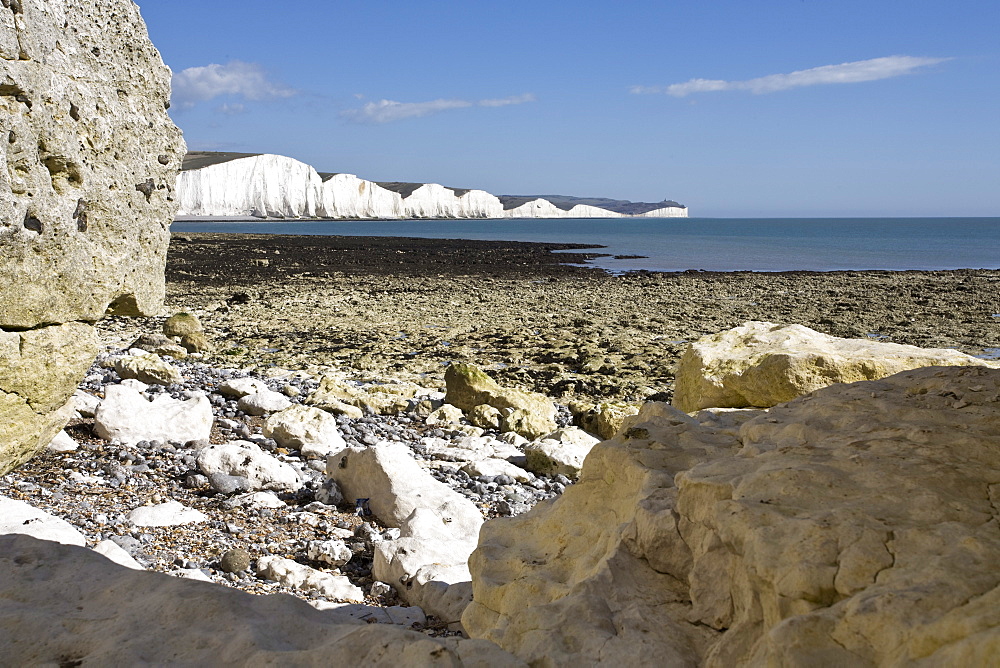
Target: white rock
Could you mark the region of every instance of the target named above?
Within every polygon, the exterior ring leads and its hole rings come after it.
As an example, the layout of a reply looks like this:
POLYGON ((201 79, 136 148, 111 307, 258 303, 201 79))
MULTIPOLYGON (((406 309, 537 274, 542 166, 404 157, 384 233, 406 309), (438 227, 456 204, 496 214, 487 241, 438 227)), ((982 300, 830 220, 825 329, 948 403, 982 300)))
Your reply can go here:
POLYGON ((176 400, 167 395, 158 395, 151 402, 135 390, 121 385, 110 385, 105 388, 105 397, 95 416, 95 432, 105 440, 118 439, 126 443, 133 443, 143 440, 178 441, 207 440, 210 435, 213 418, 211 403, 203 394, 184 400, 176 400))
MULTIPOLYGON (((361 179, 351 174, 338 174, 322 177, 310 166, 285 156, 265 154, 233 159, 225 162, 182 172, 177 181, 180 217, 249 217, 298 218, 303 217, 381 219, 418 218, 573 218, 589 217, 616 218, 623 214, 588 205, 576 205, 566 211, 543 199, 538 199, 505 211, 498 197, 481 190, 460 191, 437 184, 416 184, 382 185, 361 179)), ((648 217, 687 217, 687 208, 667 206, 641 215, 648 217)))
POLYGON ((589 205, 576 205, 567 210, 558 207, 547 200, 540 198, 525 203, 520 206, 503 211, 506 218, 613 218, 623 216, 621 214, 589 205))
POLYGON ((324 541, 310 541, 307 545, 307 554, 310 560, 327 563, 332 566, 337 567, 347 563, 352 558, 353 554, 352 550, 341 540, 326 540, 324 541))
POLYGON ((703 337, 688 346, 677 368, 673 405, 687 413, 710 407, 770 407, 832 384, 878 379, 901 371, 927 366, 999 366, 993 363, 949 349, 924 349, 913 346, 859 339, 845 339, 829 336, 800 325, 777 325, 772 323, 752 321, 727 331, 703 337))
POLYGON ((554 440, 565 444, 576 445, 588 449, 600 442, 600 439, 590 434, 578 427, 563 427, 542 437, 542 439, 554 440))
POLYGON ((202 582, 212 583, 214 582, 208 573, 203 569, 178 569, 171 571, 167 571, 167 574, 177 578, 202 582))
POLYGON ((370 509, 388 527, 400 527, 416 508, 436 510, 449 519, 450 533, 461 536, 476 536, 484 518, 473 503, 433 477, 417 463, 406 446, 400 443, 385 442, 363 450, 348 450, 331 456, 327 463, 327 474, 340 486, 345 499, 369 498, 370 509))
POLYGON ((244 441, 237 441, 232 443, 210 445, 198 451, 197 462, 200 470, 206 475, 220 474, 246 477, 249 481, 252 489, 259 490, 286 491, 294 491, 299 488, 301 480, 295 469, 265 452, 257 445, 244 441))
POLYGON ((126 515, 127 519, 137 526, 151 527, 166 526, 174 526, 207 521, 209 517, 195 509, 189 508, 177 501, 172 500, 163 503, 150 506, 141 506, 132 510, 126 515))
POLYGON ((420 442, 429 457, 439 460, 459 462, 470 462, 490 458, 505 459, 511 457, 518 457, 523 454, 518 448, 503 441, 486 436, 465 436, 454 440, 432 437, 422 437, 420 442))
POLYGON ((450 404, 444 404, 439 408, 431 412, 425 420, 427 425, 447 425, 460 424, 464 417, 462 410, 450 404))
POLYGON ((254 508, 282 508, 287 506, 276 494, 270 492, 255 492, 234 497, 233 501, 237 504, 254 508))
POLYGON ((17 533, 29 535, 39 539, 53 541, 65 544, 83 546, 87 543, 85 536, 71 524, 50 514, 36 508, 25 502, 0 496, 0 535, 17 533))
POLYGON ((102 540, 95 545, 92 549, 96 552, 106 557, 117 564, 136 570, 145 570, 131 555, 112 540, 102 540))
POLYGON ((64 430, 59 432, 47 446, 47 450, 54 453, 71 452, 77 450, 80 445, 64 430))
POLYGON ((258 559, 255 571, 259 577, 278 582, 290 587, 306 591, 314 591, 329 598, 344 601, 364 601, 364 594, 361 589, 351 584, 347 577, 328 574, 298 563, 290 559, 274 556, 269 556, 258 559))
POLYGON ((535 476, 531 473, 505 460, 501 459, 488 458, 470 462, 463 466, 462 470, 472 477, 484 476, 491 477, 495 477, 501 475, 507 475, 519 482, 530 482, 535 480, 535 476))
POLYGON ((136 391, 142 393, 146 392, 149 388, 149 384, 145 383, 133 378, 127 378, 121 381, 120 386, 135 390, 136 391))
POLYGON ((93 417, 102 400, 100 398, 81 390, 74 391, 73 398, 75 403, 75 407, 82 417, 93 417))
POLYGON ((259 416, 280 411, 285 409, 292 405, 291 401, 283 394, 273 391, 267 390, 252 394, 245 395, 238 400, 238 408, 249 415, 259 416))
POLYGON ((328 453, 345 448, 346 444, 338 428, 336 418, 330 414, 317 408, 300 405, 294 405, 270 416, 265 422, 263 432, 265 437, 272 438, 283 447, 301 449, 305 446, 325 446, 328 453))
POLYGON ((258 379, 248 377, 229 379, 220 385, 218 389, 220 393, 226 396, 237 398, 270 390, 269 386, 263 381, 258 379))
POLYGON ((515 432, 509 431, 501 434, 498 439, 517 448, 524 447, 530 440, 515 432))
POLYGON ((479 532, 462 534, 453 530, 451 518, 439 510, 418 508, 401 525, 399 539, 385 540, 376 544, 372 570, 373 576, 380 581, 393 583, 402 599, 451 624, 459 625, 462 613, 472 599, 471 577, 468 566, 468 557, 476 547, 479 532))
POLYGON ((395 626, 368 624, 336 611, 321 611, 292 596, 255 596, 233 588, 123 568, 85 548, 35 540, 27 536, 0 536, 0 655, 8 665, 57 665, 73 656, 93 665, 271 665, 520 666, 526 665, 486 641, 455 638, 434 638, 395 626))
POLYGON ((399 443, 383 443, 364 450, 348 450, 328 458, 327 473, 340 485, 346 499, 369 498, 369 508, 387 526, 400 528, 400 539, 383 541, 377 545, 373 573, 377 579, 394 585, 402 599, 450 622, 456 622, 471 596, 466 562, 476 543, 483 518, 476 505, 443 483, 437 481, 414 460, 407 447, 399 443))
POLYGON ((526 462, 525 468, 537 474, 552 475, 560 474, 574 478, 578 477, 586 456, 600 440, 578 428, 572 427, 555 431, 540 440, 534 441, 525 446, 524 451, 526 462))

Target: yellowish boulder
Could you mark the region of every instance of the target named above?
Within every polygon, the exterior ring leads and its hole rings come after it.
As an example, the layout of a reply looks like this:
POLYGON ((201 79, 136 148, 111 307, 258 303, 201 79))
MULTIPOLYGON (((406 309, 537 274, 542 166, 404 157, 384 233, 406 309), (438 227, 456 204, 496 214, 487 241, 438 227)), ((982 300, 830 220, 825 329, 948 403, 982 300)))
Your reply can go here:
POLYGON ((988 665, 1000 647, 1000 528, 997 511, 1000 488, 1000 371, 981 367, 933 367, 906 371, 881 380, 830 386, 745 421, 738 429, 706 426, 664 404, 649 404, 625 422, 619 435, 594 447, 586 461, 580 481, 556 500, 520 517, 487 522, 470 561, 475 597, 462 619, 471 636, 491 639, 529 663, 575 664, 732 666, 739 665, 988 665))
POLYGON ((70 399, 80 379, 80 375, 96 356, 96 337, 92 327, 82 323, 68 323, 20 332, 0 332, 0 475, 17 466, 48 444, 72 415, 74 409, 70 399))
POLYGON ((673 405, 686 412, 715 407, 729 408, 770 407, 832 384, 879 379, 905 370, 929 366, 998 366, 951 349, 929 349, 864 339, 844 339, 826 335, 803 326, 751 321, 739 327, 702 338, 688 346, 676 371, 673 405))
POLYGON ((183 337, 194 334, 203 332, 203 327, 196 315, 185 312, 179 312, 167 318, 163 326, 163 334, 169 337, 183 337))
POLYGON ((445 401, 465 411, 470 411, 476 407, 485 404, 497 409, 501 412, 500 428, 505 431, 513 431, 529 438, 537 438, 556 429, 555 417, 556 411, 554 403, 543 395, 514 389, 503 388, 478 367, 467 363, 452 363, 445 372, 446 392, 445 401))

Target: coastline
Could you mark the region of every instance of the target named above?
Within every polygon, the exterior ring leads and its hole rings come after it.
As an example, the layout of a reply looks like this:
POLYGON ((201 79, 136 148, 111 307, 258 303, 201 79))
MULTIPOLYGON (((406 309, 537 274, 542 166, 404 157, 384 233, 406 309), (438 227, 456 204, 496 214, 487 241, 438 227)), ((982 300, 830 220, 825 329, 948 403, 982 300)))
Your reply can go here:
MULTIPOLYGON (((839 337, 871 338, 926 347, 952 347, 977 356, 1000 342, 1000 270, 908 271, 629 273, 614 277, 599 269, 565 264, 601 254, 582 244, 548 244, 383 237, 346 237, 227 234, 175 234, 167 259, 167 310, 194 310, 216 342, 216 360, 233 367, 280 367, 318 371, 333 367, 352 370, 361 377, 390 377, 430 384, 442 382, 445 364, 455 359, 480 364, 501 382, 540 391, 558 399, 668 399, 672 392, 673 368, 688 341, 753 320, 798 323, 839 337)), ((129 330, 127 320, 113 326, 129 330)))

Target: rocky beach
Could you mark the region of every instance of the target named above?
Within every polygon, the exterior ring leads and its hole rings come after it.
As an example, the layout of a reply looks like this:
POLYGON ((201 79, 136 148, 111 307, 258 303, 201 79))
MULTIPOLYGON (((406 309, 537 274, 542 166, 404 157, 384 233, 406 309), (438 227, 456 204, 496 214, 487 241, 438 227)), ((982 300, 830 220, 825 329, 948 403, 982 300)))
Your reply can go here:
POLYGON ((564 666, 571 665, 992 666, 1000 654, 1000 362, 1000 271, 915 272, 605 274, 582 265, 601 250, 574 245, 379 238, 170 234, 185 144, 169 116, 170 77, 132 1, 16 1, 0 5, 0 119, 5 123, 0 176, 0 553, 0 665, 564 666))
MULTIPOLYGON (((478 363, 499 380, 568 400, 671 398, 674 365, 690 340, 753 320, 802 324, 838 337, 863 338, 928 347, 951 347, 978 356, 1000 347, 1000 270, 883 272, 707 273, 608 275, 600 270, 572 266, 601 250, 515 242, 262 235, 186 234, 174 237, 168 254, 168 299, 173 309, 194 309, 217 344, 216 356, 234 366, 316 369, 331 365, 374 375, 441 384, 446 363, 454 360, 478 363)), ((133 335, 142 327, 121 322, 133 335)))
MULTIPOLYGON (((645 401, 671 401, 680 354, 699 338, 755 319, 797 323, 844 337, 952 348, 983 356, 1000 345, 1000 271, 911 272, 607 274, 577 265, 601 250, 515 242, 262 235, 175 235, 168 252, 166 311, 193 314, 198 338, 179 346, 184 330, 160 317, 108 317, 98 325, 102 351, 77 393, 78 412, 59 444, 0 481, 0 495, 28 502, 70 522, 93 545, 102 544, 136 567, 219 583, 255 594, 284 592, 356 619, 400 624, 434 634, 455 633, 460 610, 447 620, 409 604, 371 572, 379 543, 398 539, 401 531, 361 512, 327 479, 325 455, 338 449, 327 442, 311 452, 300 443, 275 440, 267 417, 291 406, 323 405, 342 446, 365 449, 384 442, 402 444, 432 477, 471 501, 485 518, 512 516, 559 495, 579 476, 579 468, 478 470, 466 460, 517 461, 525 468, 524 447, 529 439, 440 411, 447 398, 446 369, 465 362, 480 366, 503 385, 546 395, 556 402, 555 429, 581 425, 601 437, 595 412, 610 405, 634 414, 645 401), (142 437, 143 419, 131 412, 95 421, 96 406, 124 381, 138 394, 179 401, 202 394, 210 399, 211 415, 200 437, 183 431, 191 416, 174 415, 160 438, 142 437), (213 472, 199 454, 206 448, 239 441, 297 479, 287 485, 229 467, 213 472), (316 584, 301 574, 264 575, 251 567, 271 558, 289 559, 314 574, 335 573, 341 588, 316 584), (137 523, 130 513, 170 502, 178 516, 149 524, 137 523), (158 355, 154 370, 136 371, 121 362, 144 351, 158 355), (260 394, 272 404, 246 404, 246 397, 260 394), (323 401, 331 387, 341 394, 323 401)), ((577 428, 588 450, 598 439, 577 428)))

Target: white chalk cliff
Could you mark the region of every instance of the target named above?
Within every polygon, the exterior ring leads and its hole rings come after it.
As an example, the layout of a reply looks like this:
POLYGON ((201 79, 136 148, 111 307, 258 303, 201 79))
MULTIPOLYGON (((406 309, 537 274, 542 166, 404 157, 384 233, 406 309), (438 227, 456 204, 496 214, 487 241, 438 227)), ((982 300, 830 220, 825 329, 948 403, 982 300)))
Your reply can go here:
MULTIPOLYGON (((263 154, 236 158, 181 172, 177 182, 178 218, 228 217, 354 219, 489 218, 618 218, 625 214, 589 205, 578 205, 566 210, 544 199, 536 199, 506 210, 499 197, 482 190, 459 190, 435 184, 422 184, 415 188, 410 184, 378 184, 350 174, 321 175, 311 166, 285 156, 263 154)), ((687 217, 687 207, 667 206, 655 210, 634 215, 644 217, 687 217)))

